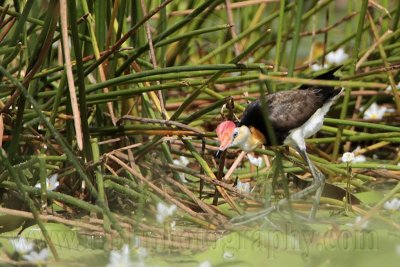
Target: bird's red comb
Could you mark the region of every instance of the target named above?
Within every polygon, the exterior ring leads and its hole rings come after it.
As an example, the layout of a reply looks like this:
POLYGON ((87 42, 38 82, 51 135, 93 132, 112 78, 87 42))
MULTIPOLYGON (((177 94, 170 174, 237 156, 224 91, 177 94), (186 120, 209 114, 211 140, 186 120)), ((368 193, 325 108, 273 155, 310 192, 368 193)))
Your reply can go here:
POLYGON ((216 131, 218 137, 222 136, 224 132, 229 131, 233 131, 236 126, 234 122, 232 121, 226 120, 228 121, 224 121, 217 126, 216 131))
POLYGON ((217 126, 216 131, 220 144, 219 150, 223 151, 224 150, 229 146, 231 142, 232 134, 236 126, 234 122, 228 120, 221 123, 217 126))

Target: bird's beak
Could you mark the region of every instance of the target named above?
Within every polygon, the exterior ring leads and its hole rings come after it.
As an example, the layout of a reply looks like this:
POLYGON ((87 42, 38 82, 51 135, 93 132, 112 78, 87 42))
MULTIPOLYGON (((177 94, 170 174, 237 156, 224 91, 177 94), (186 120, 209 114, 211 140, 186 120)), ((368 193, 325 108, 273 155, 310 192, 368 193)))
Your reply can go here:
POLYGON ((223 136, 220 136, 220 145, 219 150, 225 151, 223 150, 225 150, 230 146, 232 137, 231 138, 231 133, 227 132, 226 132, 221 135, 223 136))

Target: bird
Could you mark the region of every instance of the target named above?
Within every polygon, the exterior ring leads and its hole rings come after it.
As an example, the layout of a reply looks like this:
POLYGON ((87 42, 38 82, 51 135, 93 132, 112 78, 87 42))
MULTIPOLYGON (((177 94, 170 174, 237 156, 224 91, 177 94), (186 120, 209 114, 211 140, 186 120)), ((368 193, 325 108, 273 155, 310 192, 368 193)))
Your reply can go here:
MULTIPOLYGON (((263 96, 266 104, 266 109, 264 113, 261 99, 256 100, 248 105, 244 111, 239 123, 227 120, 218 125, 216 131, 220 144, 217 155, 231 147, 237 147, 246 152, 253 152, 258 146, 287 145, 296 149, 299 154, 307 164, 313 177, 313 181, 310 186, 295 194, 290 198, 295 199, 299 199, 316 191, 312 209, 309 217, 311 219, 315 218, 316 212, 325 182, 325 176, 317 169, 308 156, 306 149, 305 139, 317 133, 322 127, 324 117, 327 113, 334 102, 338 99, 344 88, 337 88, 333 86, 319 85, 309 85, 303 84, 296 90, 291 90, 281 91, 263 96), (275 143, 271 142, 266 125, 264 114, 268 114, 268 119, 272 127, 272 131, 275 137, 275 143)), ((333 74, 343 66, 338 66, 314 78, 318 80, 338 80, 339 78, 333 74)))

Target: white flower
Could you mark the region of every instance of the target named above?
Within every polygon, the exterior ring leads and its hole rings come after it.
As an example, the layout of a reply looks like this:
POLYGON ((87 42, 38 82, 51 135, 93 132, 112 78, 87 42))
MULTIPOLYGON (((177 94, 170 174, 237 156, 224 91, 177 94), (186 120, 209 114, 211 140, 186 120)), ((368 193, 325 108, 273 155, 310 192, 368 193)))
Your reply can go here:
POLYGON ((339 48, 338 50, 334 51, 331 52, 327 54, 325 58, 327 63, 334 65, 339 65, 345 61, 348 57, 348 56, 345 52, 343 48, 339 48))
POLYGON ((387 109, 387 108, 383 106, 379 106, 374 102, 364 113, 363 118, 366 119, 382 119, 387 109))
POLYGON ((223 255, 224 258, 227 259, 231 259, 235 258, 235 254, 233 252, 229 251, 225 251, 223 255))
POLYGON ((236 187, 239 192, 244 193, 249 193, 250 191, 250 183, 248 182, 241 182, 240 179, 238 179, 236 187))
MULTIPOLYGON (((51 178, 46 178, 46 186, 47 190, 53 191, 54 190, 59 186, 58 178, 58 174, 54 174, 49 177, 51 178)), ((40 182, 35 185, 36 188, 41 188, 41 184, 40 182)))
POLYGON ((35 251, 32 251, 28 254, 22 256, 23 259, 28 261, 34 263, 45 261, 47 260, 49 256, 49 252, 47 248, 43 248, 39 253, 35 251))
POLYGON ((176 205, 172 205, 169 207, 163 203, 162 204, 161 202, 157 204, 157 211, 156 218, 158 223, 163 223, 167 217, 172 216, 175 211, 176 211, 177 207, 176 205))
POLYGON ((385 202, 383 207, 388 210, 393 211, 399 210, 400 206, 400 200, 396 198, 393 199, 385 202))
POLYGON ((200 263, 199 266, 200 267, 211 267, 211 263, 208 261, 204 261, 200 263))
POLYGON ((342 156, 342 162, 344 162, 349 163, 353 161, 355 157, 354 153, 350 152, 345 152, 342 156))
POLYGON ((351 162, 355 163, 359 163, 366 162, 366 157, 363 155, 362 154, 358 155, 357 154, 358 151, 362 149, 360 148, 362 147, 358 146, 357 147, 354 151, 353 149, 353 153, 355 154, 354 160, 351 162))
MULTIPOLYGON (((358 225, 359 223, 362 219, 362 217, 361 216, 357 216, 355 219, 355 223, 354 224, 348 223, 345 225, 353 227, 354 225, 358 225)), ((361 226, 360 224, 361 229, 366 229, 368 227, 369 221, 365 221, 361 226)))
POLYGON ((263 160, 262 157, 256 157, 250 154, 247 155, 247 156, 249 160, 249 162, 253 165, 258 166, 256 167, 261 167, 262 165, 263 160))
POLYGON ((317 71, 328 68, 330 66, 326 64, 322 65, 324 66, 318 64, 314 64, 312 65, 311 66, 311 70, 313 71, 317 71))
POLYGON ((9 241, 16 252, 17 251, 20 255, 24 255, 33 250, 34 246, 34 243, 30 241, 29 241, 23 237, 18 238, 14 239, 9 240, 9 241))
POLYGON ((107 267, 132 267, 134 266, 132 262, 131 261, 129 253, 129 246, 126 244, 124 244, 120 251, 118 250, 112 250, 110 254, 109 262, 107 265, 107 267))
MULTIPOLYGON (((187 157, 183 156, 180 156, 177 165, 180 165, 186 167, 189 163, 189 159, 188 161, 187 157)), ((175 163, 177 161, 174 161, 174 165, 175 163)))
MULTIPOLYGON (((390 93, 391 91, 392 93, 392 88, 390 84, 388 87, 387 85, 387 89, 386 87, 385 91, 390 93)), ((397 89, 400 89, 400 81, 396 86, 397 89)))
MULTIPOLYGON (((189 160, 184 156, 180 156, 179 159, 177 159, 173 160, 173 164, 179 166, 185 167, 189 164, 189 160)), ((188 181, 185 178, 185 174, 180 172, 178 173, 180 178, 183 183, 185 183, 188 181)))
POLYGON ((361 163, 366 162, 366 157, 363 155, 358 155, 356 156, 355 156, 353 161, 351 162, 356 163, 361 163))

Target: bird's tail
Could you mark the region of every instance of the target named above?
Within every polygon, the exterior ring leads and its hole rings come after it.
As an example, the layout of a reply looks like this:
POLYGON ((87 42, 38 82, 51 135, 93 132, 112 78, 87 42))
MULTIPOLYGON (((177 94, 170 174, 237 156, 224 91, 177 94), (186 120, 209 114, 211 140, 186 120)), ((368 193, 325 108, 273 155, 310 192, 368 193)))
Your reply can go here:
MULTIPOLYGON (((325 80, 329 81, 330 80, 339 80, 339 77, 338 77, 333 74, 343 66, 344 65, 340 65, 328 71, 313 78, 313 80, 325 80)), ((334 87, 330 86, 318 85, 312 85, 312 86, 305 84, 304 84, 298 88, 301 90, 319 88, 331 90, 334 90, 334 87)))
MULTIPOLYGON (((322 97, 324 101, 335 100, 339 97, 343 90, 343 88, 335 88, 334 86, 326 85, 303 85, 298 89, 305 90, 312 90, 316 91, 316 93, 322 97)), ((339 77, 335 76, 334 73, 344 65, 340 65, 312 79, 319 80, 339 80, 339 77)))
POLYGON ((338 77, 333 74, 343 66, 344 65, 340 65, 340 66, 335 67, 324 73, 319 75, 312 79, 323 80, 339 80, 339 77, 338 77))

